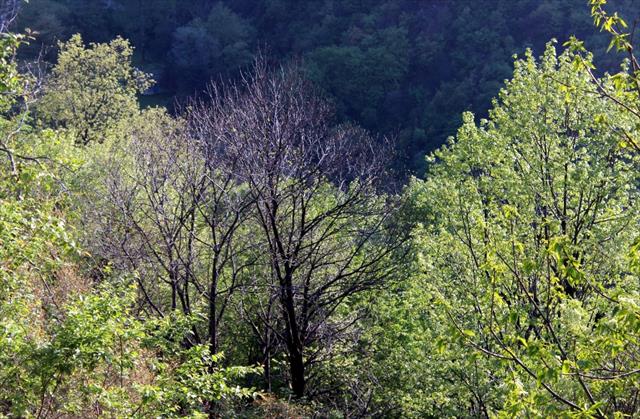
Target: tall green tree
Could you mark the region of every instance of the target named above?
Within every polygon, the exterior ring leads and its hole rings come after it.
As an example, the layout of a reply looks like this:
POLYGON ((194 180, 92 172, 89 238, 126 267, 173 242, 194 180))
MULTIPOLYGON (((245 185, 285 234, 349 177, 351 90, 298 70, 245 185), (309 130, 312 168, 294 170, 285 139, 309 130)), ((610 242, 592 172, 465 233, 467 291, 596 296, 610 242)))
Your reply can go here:
MULTIPOLYGON (((623 149, 615 129, 630 129, 635 123, 629 115, 597 93, 595 83, 586 70, 575 71, 573 54, 568 52, 557 57, 551 44, 538 63, 531 54, 516 62, 514 75, 495 103, 488 120, 476 125, 471 114, 467 114, 455 140, 433 156, 437 161, 425 182, 414 182, 411 188, 425 223, 422 242, 425 275, 439 290, 434 294, 451 325, 450 351, 471 348, 477 355, 498 361, 499 369, 484 371, 490 376, 498 376, 508 391, 501 403, 493 406, 492 414, 515 415, 584 415, 602 417, 617 414, 636 415, 637 346, 640 323, 638 284, 628 258, 638 221, 637 160, 623 149)), ((605 81, 602 87, 613 92, 614 87, 605 81)))
POLYGON ((133 47, 127 41, 119 37, 107 44, 91 44, 86 48, 80 35, 74 35, 68 42, 59 44, 60 50, 57 63, 46 83, 44 95, 38 106, 39 116, 54 127, 67 129, 78 144, 86 145, 92 142, 102 142, 117 132, 122 122, 135 115, 138 110, 137 95, 143 92, 152 85, 151 76, 135 69, 132 64, 133 47))

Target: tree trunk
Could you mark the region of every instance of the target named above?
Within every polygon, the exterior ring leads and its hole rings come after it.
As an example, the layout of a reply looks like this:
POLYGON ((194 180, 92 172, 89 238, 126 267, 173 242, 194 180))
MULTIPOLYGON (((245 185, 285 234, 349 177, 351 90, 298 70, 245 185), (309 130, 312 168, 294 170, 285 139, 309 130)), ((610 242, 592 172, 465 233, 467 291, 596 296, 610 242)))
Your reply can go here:
MULTIPOLYGON (((216 318, 217 314, 216 298, 218 282, 217 255, 214 257, 209 294, 209 320, 208 324, 209 334, 209 349, 212 356, 218 352, 218 343, 217 338, 218 330, 217 326, 218 326, 216 318)), ((219 417, 218 406, 218 401, 211 399, 209 403, 208 415, 210 419, 219 417)), ((214 362, 209 363, 209 372, 210 374, 214 373, 214 362)))
POLYGON ((303 357, 303 346, 299 331, 295 310, 295 305, 293 291, 293 281, 291 269, 287 266, 285 268, 284 289, 282 295, 282 299, 286 327, 287 331, 285 336, 288 354, 291 384, 293 392, 297 399, 304 396, 305 388, 305 369, 303 357))
POLYGON ((299 351, 294 351, 290 354, 289 361, 290 359, 290 364, 291 384, 293 392, 296 398, 301 398, 304 396, 306 383, 305 380, 305 371, 302 353, 299 351))
POLYGON ((209 295, 209 347, 211 355, 216 354, 218 350, 217 333, 217 323, 216 318, 217 314, 216 301, 216 297, 218 281, 218 276, 216 267, 214 265, 212 276, 212 281, 210 286, 209 295))
POLYGON ((272 391, 271 373, 271 332, 266 327, 266 332, 265 341, 263 349, 263 364, 265 383, 265 389, 268 393, 272 391))

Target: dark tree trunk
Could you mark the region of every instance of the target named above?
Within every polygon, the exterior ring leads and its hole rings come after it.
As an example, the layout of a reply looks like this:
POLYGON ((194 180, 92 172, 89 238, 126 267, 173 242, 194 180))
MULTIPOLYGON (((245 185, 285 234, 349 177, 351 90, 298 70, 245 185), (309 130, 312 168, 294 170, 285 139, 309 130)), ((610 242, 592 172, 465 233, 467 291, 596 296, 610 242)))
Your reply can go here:
POLYGON ((217 316, 216 297, 218 282, 218 275, 216 267, 214 265, 212 275, 212 281, 210 286, 209 295, 209 348, 212 355, 216 354, 218 350, 218 346, 217 337, 218 333, 217 328, 217 316))
POLYGON ((305 368, 303 356, 304 349, 298 326, 298 321, 295 310, 295 303, 293 291, 293 273, 289 266, 285 267, 284 289, 282 294, 286 327, 287 325, 286 342, 288 352, 289 366, 292 390, 297 399, 304 396, 306 382, 305 379, 305 368))
MULTIPOLYGON (((216 318, 217 314, 216 301, 216 297, 218 282, 217 262, 217 258, 214 258, 214 262, 209 293, 209 322, 208 326, 209 332, 209 346, 210 354, 213 355, 218 352, 218 346, 217 337, 218 333, 217 328, 217 322, 216 318)), ((219 417, 217 408, 218 404, 216 400, 210 400, 209 403, 208 415, 210 419, 219 417)), ((209 363, 209 373, 214 373, 214 362, 209 363)))
POLYGON ((263 366, 265 382, 265 389, 268 393, 272 391, 271 370, 271 337, 270 332, 267 328, 265 339, 265 343, 263 349, 263 366))
POLYGON ((306 383, 305 376, 305 371, 303 357, 301 352, 299 351, 292 350, 289 358, 290 364, 291 384, 293 392, 296 398, 301 398, 304 396, 306 383))

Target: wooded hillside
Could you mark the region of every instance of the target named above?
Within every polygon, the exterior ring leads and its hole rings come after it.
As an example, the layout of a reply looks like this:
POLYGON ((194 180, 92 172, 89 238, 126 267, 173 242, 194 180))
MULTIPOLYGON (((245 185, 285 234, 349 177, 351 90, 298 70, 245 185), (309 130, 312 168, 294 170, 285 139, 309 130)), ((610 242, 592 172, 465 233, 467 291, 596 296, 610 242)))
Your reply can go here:
MULTIPOLYGON (((200 47, 193 33, 221 30, 200 46, 213 54, 216 37, 247 35, 247 62, 206 71, 227 76, 210 82, 203 74, 193 79, 205 87, 173 108, 141 105, 140 98, 158 82, 146 69, 157 51, 151 43, 135 53, 136 39, 162 39, 148 34, 131 41, 118 36, 94 43, 77 33, 59 43, 51 64, 26 60, 47 34, 13 31, 19 19, 71 19, 77 11, 70 1, 48 2, 38 9, 33 2, 20 11, 20 1, 5 1, 0 13, 0 417, 74 418, 121 417, 356 418, 367 417, 522 417, 621 418, 639 415, 640 333, 640 65, 634 49, 635 25, 604 0, 590 0, 578 14, 590 15, 592 32, 608 42, 610 53, 601 65, 580 37, 548 41, 539 55, 530 49, 512 59, 512 69, 488 108, 478 114, 462 112, 454 137, 424 157, 427 169, 419 178, 399 168, 393 139, 367 129, 366 120, 345 110, 335 85, 364 96, 390 93, 377 83, 339 72, 329 77, 323 65, 345 66, 372 77, 396 68, 377 61, 365 66, 357 60, 388 57, 382 50, 401 51, 368 36, 395 36, 403 31, 375 24, 398 15, 417 20, 422 9, 465 16, 465 2, 422 3, 401 12, 403 1, 324 2, 312 13, 306 1, 284 10, 285 2, 263 2, 264 10, 248 10, 252 2, 216 3, 205 21, 183 16, 172 24, 186 46, 200 47), (347 8, 370 26, 366 44, 332 44, 305 49, 306 58, 284 59, 286 52, 252 54, 259 30, 285 31, 273 22, 287 14, 287 32, 303 31, 296 24, 321 15, 330 26, 333 8, 347 8), (605 73, 614 61, 618 71, 605 73)), ((505 19, 531 2, 504 2, 474 17, 505 19)), ((114 0, 82 10, 107 20, 128 10, 114 0)), ((464 59, 465 49, 445 44, 433 49, 451 62, 464 59)), ((394 111, 406 118, 411 112, 386 104, 373 120, 383 126, 394 111)), ((150 24, 129 19, 91 26, 94 33, 125 21, 138 31, 150 24)), ((565 10, 555 2, 537 2, 557 18, 565 10)), ((451 93, 425 72, 425 86, 451 93)), ((482 48, 496 51, 495 64, 506 50, 488 41, 482 48)), ((465 32, 454 28, 431 33, 453 38, 465 32)), ((410 85, 405 75, 392 82, 397 92, 410 85)), ((417 100, 412 106, 426 113, 430 106, 417 100)), ((424 101, 437 101, 433 90, 424 101)), ((379 106, 371 97, 361 103, 379 106)))

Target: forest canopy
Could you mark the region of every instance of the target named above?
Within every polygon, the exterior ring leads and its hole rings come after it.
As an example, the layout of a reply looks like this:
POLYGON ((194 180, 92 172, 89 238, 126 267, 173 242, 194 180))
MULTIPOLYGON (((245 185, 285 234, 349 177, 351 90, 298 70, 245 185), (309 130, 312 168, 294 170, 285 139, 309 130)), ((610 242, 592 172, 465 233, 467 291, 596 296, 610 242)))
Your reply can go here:
MULTIPOLYGON (((585 0, 319 0, 194 0, 187 3, 176 0, 30 0, 23 8, 15 27, 20 31, 29 28, 39 33, 36 41, 22 50, 26 56, 37 56, 45 46, 45 58, 55 63, 55 45, 79 32, 87 42, 106 43, 120 35, 135 47, 134 57, 137 68, 153 75, 157 84, 143 102, 171 105, 171 97, 185 98, 203 90, 210 79, 236 77, 239 70, 250 65, 255 54, 264 51, 275 61, 302 59, 309 76, 335 104, 338 117, 344 121, 352 121, 377 134, 397 137, 395 165, 420 177, 424 171, 424 155, 442 145, 461 123, 461 113, 470 111, 483 117, 502 84, 512 74, 512 56, 531 48, 540 55, 549 39, 567 40, 572 34, 585 41, 588 48, 595 53, 602 69, 616 70, 618 59, 604 53, 609 40, 594 30, 585 0)), ((637 0, 614 0, 612 7, 631 21, 637 17, 637 0)))
POLYGON ((625 14, 634 2, 580 1, 575 6, 553 1, 497 1, 491 9, 463 1, 440 2, 378 1, 312 2, 264 1, 202 2, 188 10, 173 0, 77 3, 71 0, 6 1, 0 14, 0 417, 241 417, 481 417, 531 417, 620 418, 640 415, 638 379, 640 375, 640 65, 635 53, 634 24, 625 14), (409 159, 399 165, 398 148, 407 147, 426 162, 424 172, 412 177, 409 159), (149 95, 182 95, 182 100, 169 107, 144 103, 149 95), (442 144, 441 124, 455 113, 452 135, 442 144), (58 40, 56 49, 38 56, 40 46, 58 40), (474 97, 477 114, 457 106, 474 97), (531 40, 531 47, 504 61, 531 40), (432 116, 416 123, 415 112, 432 116), (20 30, 29 21, 38 32, 20 30), (585 17, 589 26, 573 29, 585 17))

